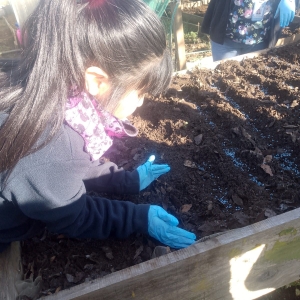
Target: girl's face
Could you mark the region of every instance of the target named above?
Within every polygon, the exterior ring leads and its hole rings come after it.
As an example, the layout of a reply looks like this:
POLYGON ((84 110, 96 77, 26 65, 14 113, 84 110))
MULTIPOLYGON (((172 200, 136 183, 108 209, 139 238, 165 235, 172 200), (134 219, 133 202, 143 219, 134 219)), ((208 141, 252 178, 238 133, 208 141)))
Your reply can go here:
MULTIPOLYGON (((90 66, 92 67, 87 68, 85 72, 85 85, 86 89, 90 94, 94 96, 101 102, 101 98, 105 96, 111 88, 111 84, 108 76, 101 68, 94 66, 90 66)), ((125 95, 119 102, 116 108, 113 113, 116 117, 122 120, 127 118, 129 116, 135 111, 137 107, 141 106, 143 104, 144 96, 138 91, 134 90, 125 95)))
POLYGON ((145 95, 140 96, 139 92, 134 90, 125 96, 121 99, 113 113, 114 116, 122 120, 126 119, 129 116, 135 111, 137 107, 139 107, 143 104, 144 96, 145 95))

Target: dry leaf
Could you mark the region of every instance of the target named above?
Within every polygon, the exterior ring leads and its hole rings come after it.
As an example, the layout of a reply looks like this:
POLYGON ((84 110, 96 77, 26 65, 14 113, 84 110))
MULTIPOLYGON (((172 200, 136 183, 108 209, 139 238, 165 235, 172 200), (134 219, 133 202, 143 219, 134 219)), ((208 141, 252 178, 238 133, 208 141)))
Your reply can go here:
POLYGON ((144 248, 142 244, 136 251, 134 258, 134 260, 141 254, 144 248))
POLYGON ((264 157, 263 164, 268 163, 270 163, 272 160, 272 155, 268 155, 264 157))
POLYGON ((288 130, 287 129, 286 134, 287 134, 291 135, 292 141, 295 143, 297 139, 297 137, 298 131, 288 130))
POLYGON ((180 208, 182 209, 180 209, 182 213, 186 213, 187 212, 191 209, 192 205, 193 204, 185 204, 180 208))
POLYGON ((260 167, 268 174, 271 176, 273 176, 272 170, 271 170, 270 166, 266 165, 267 164, 262 164, 260 167))
POLYGON ((264 215, 269 218, 277 215, 274 211, 268 208, 265 210, 265 211, 264 215))
POLYGON ((209 211, 212 210, 213 206, 213 202, 212 201, 208 201, 208 207, 207 208, 209 211))
POLYGON ((74 281, 74 276, 70 274, 67 274, 65 275, 67 280, 69 283, 73 283, 74 281))
POLYGON ((52 256, 50 259, 51 264, 54 260, 55 260, 56 256, 52 256))
POLYGON ((185 166, 191 168, 197 168, 197 165, 193 162, 189 160, 185 160, 184 165, 185 166))
POLYGON ((244 226, 249 225, 249 217, 242 212, 238 211, 240 212, 235 212, 233 215, 237 220, 240 224, 244 226))
POLYGON ((114 256, 113 256, 111 248, 109 247, 103 246, 105 247, 101 247, 102 251, 105 253, 106 257, 110 260, 114 259, 114 256))
POLYGON ((243 206, 243 201, 240 197, 235 194, 233 196, 232 194, 232 199, 236 205, 241 206, 243 206))
POLYGON ((200 134, 194 138, 196 145, 200 145, 202 141, 203 137, 203 134, 200 134))

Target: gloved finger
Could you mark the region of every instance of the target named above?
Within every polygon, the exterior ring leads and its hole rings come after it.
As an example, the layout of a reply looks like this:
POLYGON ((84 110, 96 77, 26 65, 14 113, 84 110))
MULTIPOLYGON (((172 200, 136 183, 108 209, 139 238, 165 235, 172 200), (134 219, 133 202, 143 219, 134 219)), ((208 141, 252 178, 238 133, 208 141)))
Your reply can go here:
POLYGON ((164 243, 173 248, 177 248, 176 249, 180 248, 184 248, 189 246, 195 243, 195 240, 184 237, 182 237, 175 235, 170 234, 170 235, 166 236, 168 237, 164 239, 163 243, 164 243))
POLYGON ((293 11, 291 12, 290 21, 289 20, 290 24, 293 20, 295 15, 295 12, 293 11))
POLYGON ((148 159, 147 162, 153 163, 155 159, 155 155, 151 155, 148 159))
POLYGON ((277 18, 279 13, 279 7, 278 7, 275 13, 274 18, 277 18))
POLYGON ((170 169, 169 165, 165 164, 161 164, 163 165, 152 165, 151 169, 152 171, 153 176, 156 178, 165 173, 169 172, 170 170, 170 169))
POLYGON ((167 213, 163 208, 159 207, 157 210, 157 215, 159 218, 160 219, 169 225, 173 226, 177 226, 179 223, 178 219, 172 215, 167 213))
POLYGON ((283 16, 282 26, 283 25, 282 27, 284 27, 288 26, 288 18, 286 14, 283 16))
POLYGON ((189 239, 194 240, 196 239, 196 235, 193 233, 178 227, 173 226, 172 228, 171 225, 168 229, 168 233, 169 233, 175 236, 175 235, 179 237, 183 237, 189 239))

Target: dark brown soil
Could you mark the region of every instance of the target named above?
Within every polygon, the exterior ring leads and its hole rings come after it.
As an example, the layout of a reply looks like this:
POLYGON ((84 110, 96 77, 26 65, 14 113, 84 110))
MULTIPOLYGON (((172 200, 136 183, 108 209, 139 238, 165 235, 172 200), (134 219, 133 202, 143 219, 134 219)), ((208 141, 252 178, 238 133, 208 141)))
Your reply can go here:
MULTIPOLYGON (((172 85, 167 94, 159 98, 147 99, 142 107, 136 111, 131 120, 139 129, 138 138, 116 139, 114 145, 105 156, 130 171, 145 162, 151 153, 156 155, 156 163, 168 163, 172 170, 167 174, 162 176, 138 195, 133 196, 119 195, 103 195, 109 198, 161 205, 180 220, 180 226, 195 233, 200 238, 214 233, 245 226, 293 209, 300 206, 300 159, 299 155, 300 125, 299 86, 300 88, 299 43, 268 52, 265 56, 239 62, 229 61, 220 65, 214 70, 197 70, 175 76, 172 85)), ((150 259, 154 248, 158 243, 146 236, 134 235, 124 241, 111 239, 104 241, 70 239, 45 232, 45 236, 22 242, 22 255, 24 271, 27 278, 41 275, 43 280, 42 295, 50 294, 83 282, 91 280, 150 259)))
POLYGON ((280 37, 282 38, 289 37, 293 35, 299 35, 300 33, 300 23, 292 23, 288 26, 290 27, 286 27, 282 29, 281 35, 280 37))

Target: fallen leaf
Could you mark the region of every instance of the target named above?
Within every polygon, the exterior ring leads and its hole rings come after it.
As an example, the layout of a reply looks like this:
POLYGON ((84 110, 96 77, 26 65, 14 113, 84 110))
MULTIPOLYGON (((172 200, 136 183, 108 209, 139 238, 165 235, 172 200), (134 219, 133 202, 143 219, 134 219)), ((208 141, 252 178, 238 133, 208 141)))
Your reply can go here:
POLYGON ((232 199, 236 205, 241 206, 245 205, 243 203, 243 201, 238 195, 234 194, 233 196, 232 194, 232 199))
POLYGON ((156 246, 153 251, 151 258, 156 258, 166 254, 171 253, 171 251, 169 247, 161 246, 156 246))
POLYGON ((272 155, 268 155, 264 157, 263 164, 270 163, 272 160, 272 155))
POLYGON ((66 274, 66 278, 69 283, 73 283, 74 281, 74 276, 70 274, 66 274))
POLYGON ((271 176, 273 176, 272 170, 271 169, 269 165, 264 164, 263 163, 260 167, 268 174, 271 176))
POLYGON ((134 260, 141 254, 144 248, 142 244, 136 251, 134 258, 134 260))
POLYGON ((239 135, 240 135, 240 131, 239 127, 235 127, 231 129, 234 134, 239 135))
POLYGON ((276 120, 274 118, 273 122, 272 120, 268 126, 269 128, 273 126, 275 124, 276 120))
POLYGON ((193 204, 186 204, 182 205, 181 209, 180 209, 182 213, 186 213, 187 212, 191 209, 192 205, 193 204))
POLYGON ((244 226, 249 225, 249 217, 247 216, 242 212, 235 212, 233 215, 237 220, 240 224, 244 226))
MULTIPOLYGON (((263 156, 262 151, 257 147, 256 146, 254 151, 252 150, 249 151, 249 153, 259 158, 259 157, 263 156)), ((249 150, 244 150, 241 152, 246 152, 249 150)))
POLYGON ((104 252, 107 258, 111 260, 114 259, 114 256, 113 256, 111 248, 107 247, 101 247, 101 248, 104 252))
POLYGON ((297 137, 298 131, 287 130, 286 133, 287 134, 291 135, 293 143, 294 142, 295 143, 297 139, 297 137))
POLYGON ((251 135, 242 127, 241 126, 241 131, 243 136, 252 143, 253 146, 255 147, 256 144, 254 140, 253 140, 251 135))
POLYGON ((265 211, 264 215, 269 218, 277 215, 274 211, 268 208, 265 210, 265 211))
POLYGON ((200 134, 194 138, 196 145, 200 145, 202 141, 203 137, 203 134, 200 134))
POLYGON ((52 256, 50 259, 51 264, 54 260, 55 260, 56 256, 52 256))
POLYGON ((213 202, 212 201, 208 201, 208 207, 207 208, 209 211, 212 210, 213 206, 213 202))
POLYGON ((197 168, 197 165, 193 162, 189 160, 185 160, 184 165, 185 166, 191 168, 197 168))

